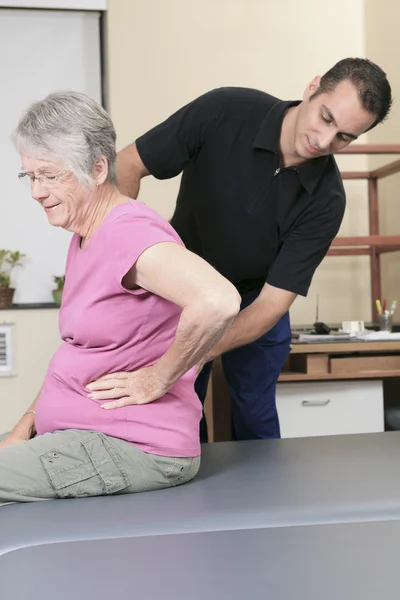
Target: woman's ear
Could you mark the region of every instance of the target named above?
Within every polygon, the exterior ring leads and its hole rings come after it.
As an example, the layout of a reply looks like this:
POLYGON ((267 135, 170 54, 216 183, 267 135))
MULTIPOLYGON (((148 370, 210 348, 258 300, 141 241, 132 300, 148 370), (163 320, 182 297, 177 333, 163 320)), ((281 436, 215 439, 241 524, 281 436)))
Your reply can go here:
POLYGON ((321 76, 315 76, 313 80, 309 83, 304 92, 303 96, 303 100, 309 100, 312 95, 318 90, 320 83, 321 76))
POLYGON ((107 178, 108 174, 108 163, 107 159, 103 156, 101 156, 96 163, 93 174, 93 178, 97 187, 105 182, 107 178))

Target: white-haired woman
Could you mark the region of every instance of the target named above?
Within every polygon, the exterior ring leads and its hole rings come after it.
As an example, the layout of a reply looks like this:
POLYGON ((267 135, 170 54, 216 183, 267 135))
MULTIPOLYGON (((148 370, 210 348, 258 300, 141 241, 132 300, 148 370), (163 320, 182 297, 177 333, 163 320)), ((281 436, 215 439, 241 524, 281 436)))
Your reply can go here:
POLYGON ((39 395, 15 427, 0 443, 0 503, 136 492, 183 484, 194 477, 200 465, 199 427, 201 405, 194 391, 195 366, 223 335, 239 310, 240 298, 234 287, 203 260, 188 251, 169 223, 142 202, 133 201, 118 192, 116 177, 116 134, 109 115, 94 101, 82 93, 54 93, 32 105, 21 118, 14 133, 14 141, 21 157, 22 170, 18 177, 30 185, 32 197, 42 206, 51 224, 73 232, 66 264, 66 278, 60 315, 60 333, 64 342, 52 358, 39 395))

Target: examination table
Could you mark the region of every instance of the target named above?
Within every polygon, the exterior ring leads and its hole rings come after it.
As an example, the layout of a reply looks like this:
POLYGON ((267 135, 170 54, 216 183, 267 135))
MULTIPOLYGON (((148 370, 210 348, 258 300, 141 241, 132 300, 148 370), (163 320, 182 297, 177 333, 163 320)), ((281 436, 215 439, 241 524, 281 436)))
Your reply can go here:
POLYGON ((399 589, 400 531, 400 431, 372 434, 208 444, 203 446, 201 470, 195 480, 180 487, 139 494, 7 505, 0 508, 0 598, 39 600, 96 599, 201 600, 270 598, 274 600, 367 600, 396 597, 399 589))

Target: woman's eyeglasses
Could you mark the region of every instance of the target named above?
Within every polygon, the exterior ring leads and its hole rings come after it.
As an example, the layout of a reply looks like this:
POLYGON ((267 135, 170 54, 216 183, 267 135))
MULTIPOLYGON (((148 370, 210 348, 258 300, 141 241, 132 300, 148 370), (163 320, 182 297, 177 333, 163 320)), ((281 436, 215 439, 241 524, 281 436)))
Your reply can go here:
POLYGON ((70 172, 70 170, 64 170, 55 174, 43 173, 36 175, 34 173, 28 172, 23 171, 18 174, 18 178, 27 188, 31 189, 35 181, 41 184, 43 187, 50 188, 56 184, 63 176, 70 172))

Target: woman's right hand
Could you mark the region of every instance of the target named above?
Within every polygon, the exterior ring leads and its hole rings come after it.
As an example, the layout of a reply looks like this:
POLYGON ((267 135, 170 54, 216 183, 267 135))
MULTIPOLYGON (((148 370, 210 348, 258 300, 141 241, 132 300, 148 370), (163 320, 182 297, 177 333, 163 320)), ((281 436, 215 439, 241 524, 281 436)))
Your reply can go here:
POLYGON ((0 442, 0 450, 6 447, 14 445, 23 441, 27 441, 28 440, 32 437, 28 434, 30 433, 23 434, 25 433, 14 431, 12 431, 6 435, 0 442))

